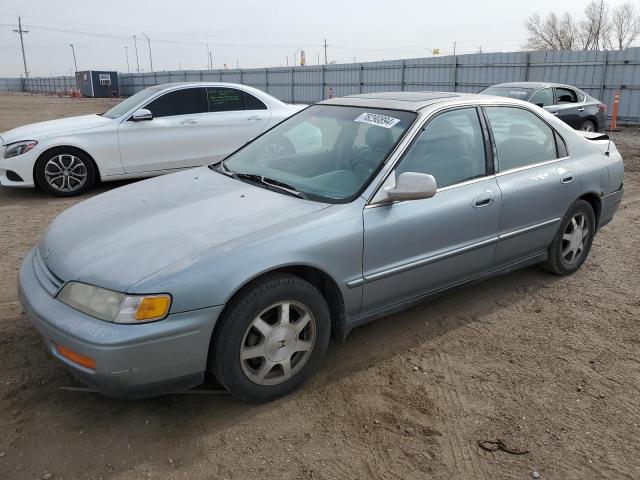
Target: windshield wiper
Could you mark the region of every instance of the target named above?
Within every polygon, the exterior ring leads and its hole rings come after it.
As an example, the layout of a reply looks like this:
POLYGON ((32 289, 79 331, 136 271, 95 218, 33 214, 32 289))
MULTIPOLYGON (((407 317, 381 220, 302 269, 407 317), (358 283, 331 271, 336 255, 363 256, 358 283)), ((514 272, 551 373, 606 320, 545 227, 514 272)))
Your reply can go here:
POLYGON ((268 188, 271 187, 282 191, 293 196, 307 200, 308 196, 301 192, 294 187, 284 182, 257 174, 241 173, 233 172, 227 169, 223 160, 216 164, 209 165, 209 168, 217 168, 218 171, 225 175, 238 180, 246 180, 264 185, 268 188))
POLYGON ((233 173, 234 177, 241 180, 245 180, 254 181, 265 185, 268 187, 273 187, 277 189, 285 192, 296 197, 304 199, 309 199, 306 195, 298 190, 294 187, 284 182, 261 175, 255 174, 237 173, 233 173))

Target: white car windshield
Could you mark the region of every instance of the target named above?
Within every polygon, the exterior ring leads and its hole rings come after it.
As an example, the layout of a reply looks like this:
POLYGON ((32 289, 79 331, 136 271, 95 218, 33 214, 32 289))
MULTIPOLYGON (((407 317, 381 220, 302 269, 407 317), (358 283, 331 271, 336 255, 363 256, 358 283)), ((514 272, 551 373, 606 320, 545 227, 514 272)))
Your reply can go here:
POLYGON ((127 113, 133 108, 159 92, 163 88, 155 87, 151 87, 141 91, 126 99, 102 114, 103 117, 111 119, 117 118, 127 113))
POLYGON ((380 169, 390 153, 418 115, 413 112, 372 108, 326 105, 314 105, 291 117, 226 159, 223 165, 219 164, 219 171, 243 180, 283 189, 287 188, 293 192, 310 199, 332 203, 346 203, 359 195, 373 177, 380 169))

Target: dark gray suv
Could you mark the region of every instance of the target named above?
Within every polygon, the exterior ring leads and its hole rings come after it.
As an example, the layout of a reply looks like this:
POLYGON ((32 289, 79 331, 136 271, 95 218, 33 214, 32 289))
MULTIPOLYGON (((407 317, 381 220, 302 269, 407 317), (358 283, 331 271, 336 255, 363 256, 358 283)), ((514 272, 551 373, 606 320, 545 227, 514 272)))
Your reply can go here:
POLYGON ((604 103, 588 95, 584 92, 572 86, 552 83, 532 82, 514 82, 494 85, 483 90, 478 93, 490 95, 507 97, 527 101, 545 109, 565 122, 575 129, 591 132, 603 132, 605 125, 605 114, 607 107, 604 103))

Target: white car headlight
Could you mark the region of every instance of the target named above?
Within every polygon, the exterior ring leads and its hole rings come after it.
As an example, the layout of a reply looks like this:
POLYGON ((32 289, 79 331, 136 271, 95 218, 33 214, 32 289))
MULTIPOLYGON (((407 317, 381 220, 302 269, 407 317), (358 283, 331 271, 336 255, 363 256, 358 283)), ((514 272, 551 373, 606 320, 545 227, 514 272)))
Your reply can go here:
POLYGON ((12 143, 7 145, 4 152, 4 159, 9 158, 24 154, 36 146, 38 142, 33 140, 24 141, 12 143))
POLYGON ((78 282, 68 282, 57 295, 57 299, 78 311, 102 320, 116 323, 133 324, 154 321, 165 318, 168 313, 171 303, 171 296, 167 294, 139 295, 129 295, 98 287, 78 282))

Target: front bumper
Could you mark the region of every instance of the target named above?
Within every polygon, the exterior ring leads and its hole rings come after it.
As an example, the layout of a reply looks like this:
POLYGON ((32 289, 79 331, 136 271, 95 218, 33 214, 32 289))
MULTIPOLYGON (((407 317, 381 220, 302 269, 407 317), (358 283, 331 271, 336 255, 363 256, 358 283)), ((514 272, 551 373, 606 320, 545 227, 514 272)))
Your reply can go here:
POLYGON ((114 324, 93 318, 71 308, 54 298, 50 282, 55 276, 50 272, 43 272, 43 265, 35 247, 26 255, 19 272, 19 295, 24 310, 30 320, 43 336, 47 347, 52 355, 67 365, 80 381, 109 396, 122 397, 145 397, 163 394, 195 386, 203 381, 212 330, 223 306, 213 307, 170 315, 161 321, 137 325, 114 324), (56 348, 57 344, 96 361, 96 370, 86 368, 63 357, 56 348))
POLYGON ((39 145, 33 149, 22 155, 6 159, 4 157, 4 146, 0 146, 0 185, 14 187, 34 187, 35 185, 33 173, 35 164, 41 152, 39 145), (12 181, 6 176, 9 171, 13 172, 23 179, 21 181, 12 181))

